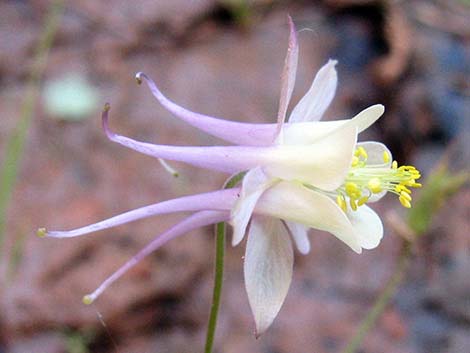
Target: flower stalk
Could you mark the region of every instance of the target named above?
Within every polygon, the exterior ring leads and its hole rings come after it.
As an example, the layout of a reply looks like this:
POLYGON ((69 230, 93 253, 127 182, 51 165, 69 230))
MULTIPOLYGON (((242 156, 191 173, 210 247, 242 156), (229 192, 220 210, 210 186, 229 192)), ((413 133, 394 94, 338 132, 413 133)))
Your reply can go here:
MULTIPOLYGON (((214 282, 211 307, 210 311, 206 337, 205 348, 204 353, 212 353, 220 305, 222 293, 224 267, 226 240, 226 222, 219 222, 215 228, 216 236, 214 282)), ((243 178, 244 173, 240 173, 228 179, 224 186, 224 189, 234 188, 243 178)))

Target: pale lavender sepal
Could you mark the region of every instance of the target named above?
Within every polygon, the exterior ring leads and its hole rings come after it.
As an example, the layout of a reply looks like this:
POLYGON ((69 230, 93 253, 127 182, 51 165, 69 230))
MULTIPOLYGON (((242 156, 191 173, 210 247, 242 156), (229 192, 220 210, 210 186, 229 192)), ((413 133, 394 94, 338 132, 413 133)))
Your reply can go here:
POLYGON ((103 128, 108 138, 113 141, 138 152, 157 158, 183 162, 199 167, 215 170, 227 173, 234 173, 249 169, 255 166, 263 164, 263 161, 266 154, 273 154, 272 147, 238 146, 181 146, 159 145, 139 141, 120 135, 116 134, 109 129, 108 120, 109 105, 106 105, 102 115, 102 122, 103 128))
MULTIPOLYGON (((147 83, 152 93, 160 102, 163 106, 175 115, 190 125, 233 144, 248 146, 267 146, 271 145, 276 134, 277 124, 240 123, 213 117, 193 112, 179 106, 164 96, 158 88, 153 80, 143 73, 138 73, 136 77, 139 82, 143 80, 147 83)), ((283 126, 283 130, 289 129, 295 132, 295 136, 304 132, 308 136, 310 131, 314 130, 318 127, 312 124, 315 122, 307 123, 286 122, 283 126)), ((346 122, 346 120, 340 121, 325 122, 336 127, 336 123, 346 122)), ((370 123, 359 127, 359 133, 370 125, 370 123)))
POLYGON ((155 251, 169 241, 190 231, 204 226, 229 220, 229 212, 219 211, 202 211, 192 215, 185 219, 157 237, 140 251, 109 277, 92 293, 84 297, 84 301, 88 304, 92 303, 103 291, 144 258, 151 253, 155 251))
POLYGON ((47 231, 45 235, 48 237, 63 238, 67 238, 79 236, 129 223, 141 219, 153 216, 178 212, 191 211, 214 210, 230 210, 238 198, 239 188, 233 188, 206 193, 182 197, 150 205, 129 211, 124 213, 99 222, 69 231, 47 231))
POLYGON ((113 133, 108 126, 108 109, 104 109, 103 114, 103 127, 109 139, 120 144, 144 154, 154 157, 183 162, 199 167, 232 174, 260 166, 264 168, 267 175, 288 180, 301 180, 326 190, 332 190, 339 186, 349 166, 357 136, 357 128, 352 124, 347 124, 309 145, 303 146, 279 145, 262 147, 250 146, 206 146, 202 147, 157 145, 138 141, 113 133), (334 150, 330 146, 335 146, 334 150))
POLYGON ((190 111, 182 107, 171 101, 165 96, 161 92, 155 82, 149 78, 146 74, 140 72, 135 75, 138 82, 145 81, 154 97, 169 111, 182 120, 191 125, 214 136, 238 145, 259 146, 268 145, 272 143, 276 130, 276 124, 256 124, 235 122, 205 115, 190 111))
POLYGON ((288 15, 288 20, 290 31, 288 47, 283 70, 281 77, 281 88, 279 106, 277 118, 277 126, 275 138, 281 136, 282 127, 285 121, 287 111, 294 87, 296 78, 299 50, 295 27, 291 17, 288 15))

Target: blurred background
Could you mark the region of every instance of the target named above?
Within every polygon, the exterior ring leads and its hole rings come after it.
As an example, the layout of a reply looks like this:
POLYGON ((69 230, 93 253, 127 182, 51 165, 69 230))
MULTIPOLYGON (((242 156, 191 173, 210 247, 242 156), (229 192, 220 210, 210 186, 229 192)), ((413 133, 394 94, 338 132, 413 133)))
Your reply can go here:
POLYGON ((373 206, 385 222, 385 236, 380 246, 359 256, 328 234, 311 232, 312 252, 305 257, 297 253, 293 281, 284 305, 270 330, 256 341, 253 334, 254 326, 244 288, 242 264, 244 245, 227 249, 224 291, 216 339, 216 352, 291 353, 313 352, 416 353, 470 353, 470 196, 468 181, 470 138, 470 4, 468 0, 398 1, 342 0, 307 1, 243 0, 204 0, 74 1, 0 1, 0 279, 0 353, 202 352, 212 292, 214 239, 211 226, 175 240, 136 266, 89 307, 82 304, 81 297, 95 289, 102 281, 155 236, 180 219, 182 215, 159 217, 81 238, 66 240, 36 238, 36 228, 68 229, 87 224, 133 208, 182 195, 218 189, 226 176, 174 163, 181 176, 174 179, 156 161, 109 142, 101 130, 100 113, 105 101, 111 104, 111 125, 115 131, 141 140, 176 145, 206 145, 223 143, 175 119, 158 104, 145 86, 135 85, 134 74, 142 70, 153 78, 168 97, 191 110, 236 121, 273 122, 276 117, 282 67, 288 42, 287 13, 291 15, 299 31, 300 57, 292 107, 307 90, 317 70, 330 58, 338 59, 339 87, 325 119, 349 118, 371 104, 382 103, 387 108, 384 116, 360 138, 386 142, 400 164, 416 164, 428 186, 416 194, 416 207, 408 213, 392 195, 373 206), (356 349, 350 343, 378 296, 388 302, 356 349))

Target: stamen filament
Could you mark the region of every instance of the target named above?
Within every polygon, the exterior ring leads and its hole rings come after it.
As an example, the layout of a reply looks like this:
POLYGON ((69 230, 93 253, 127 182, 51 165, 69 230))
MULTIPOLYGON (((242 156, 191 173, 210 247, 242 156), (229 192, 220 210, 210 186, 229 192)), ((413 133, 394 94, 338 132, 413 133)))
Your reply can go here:
POLYGON ((371 164, 367 162, 368 154, 366 150, 363 146, 359 146, 355 151, 353 156, 350 170, 343 185, 337 189, 337 204, 344 210, 346 207, 347 198, 349 198, 349 203, 352 210, 356 210, 360 206, 364 205, 368 201, 372 194, 381 194, 385 192, 390 192, 397 195, 402 205, 407 208, 411 207, 411 192, 410 188, 421 187, 421 184, 416 182, 421 176, 419 171, 414 166, 408 165, 398 166, 397 161, 393 161, 389 168, 387 165, 392 157, 387 150, 383 150, 383 163, 371 164))

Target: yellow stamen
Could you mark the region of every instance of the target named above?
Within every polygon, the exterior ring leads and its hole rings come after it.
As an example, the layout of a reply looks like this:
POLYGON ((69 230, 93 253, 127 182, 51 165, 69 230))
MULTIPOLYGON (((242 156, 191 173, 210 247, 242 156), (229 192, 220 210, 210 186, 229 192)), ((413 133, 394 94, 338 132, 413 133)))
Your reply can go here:
POLYGON ((357 206, 355 200, 351 198, 349 203, 350 203, 351 208, 354 212, 355 211, 357 210, 357 206))
POLYGON ((365 197, 362 197, 358 200, 357 205, 360 206, 364 205, 369 199, 369 197, 367 196, 363 196, 365 197))
POLYGON ((409 193, 408 193, 404 191, 403 190, 400 194, 400 198, 401 197, 408 200, 409 201, 413 200, 412 199, 409 193))
POLYGON ((407 208, 411 208, 411 204, 409 200, 401 196, 399 198, 400 203, 405 207, 407 208))
POLYGON ((373 178, 369 180, 368 185, 369 190, 374 193, 379 193, 383 190, 382 189, 381 183, 379 178, 373 178))
POLYGON ((360 197, 360 192, 358 187, 356 183, 352 182, 347 182, 345 185, 345 189, 348 196, 353 198, 357 198, 357 196, 358 192, 360 197))
POLYGON ((355 152, 355 155, 359 157, 359 156, 365 159, 369 158, 368 157, 368 155, 365 149, 363 149, 365 148, 361 146, 357 148, 355 152))
POLYGON ((341 209, 345 212, 347 211, 346 203, 343 195, 339 194, 338 193, 336 200, 337 203, 341 209))
POLYGON ((411 188, 417 188, 423 186, 416 181, 422 176, 415 166, 407 165, 399 166, 397 161, 393 160, 389 168, 388 165, 392 159, 391 154, 386 150, 382 152, 383 164, 380 160, 375 163, 371 163, 367 161, 368 155, 366 149, 360 145, 354 152, 351 163, 351 167, 343 185, 337 191, 337 203, 345 212, 347 208, 354 211, 359 207, 368 202, 372 194, 378 194, 382 192, 391 192, 397 195, 401 204, 406 208, 410 208, 412 199, 411 192, 411 188), (347 206, 348 202, 351 207, 347 206))
POLYGON ((352 159, 352 164, 351 162, 352 167, 356 167, 359 163, 359 158, 357 156, 353 156, 352 159))
POLYGON ((407 187, 402 184, 399 184, 398 186, 397 184, 394 190, 398 193, 402 192, 403 191, 410 194, 411 192, 411 190, 407 188, 407 187))
POLYGON ((388 152, 386 151, 384 151, 383 154, 383 159, 384 163, 388 163, 390 160, 390 156, 388 152))

